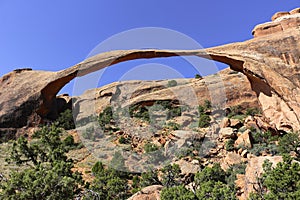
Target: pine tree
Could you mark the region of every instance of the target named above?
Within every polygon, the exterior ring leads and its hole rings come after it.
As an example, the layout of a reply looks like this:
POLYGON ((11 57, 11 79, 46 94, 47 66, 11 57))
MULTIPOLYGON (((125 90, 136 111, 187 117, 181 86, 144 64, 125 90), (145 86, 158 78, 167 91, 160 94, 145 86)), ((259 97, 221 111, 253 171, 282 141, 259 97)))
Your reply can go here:
POLYGON ((83 183, 80 173, 73 173, 71 169, 73 168, 73 161, 67 158, 66 154, 69 148, 60 138, 61 130, 53 125, 50 127, 44 127, 39 131, 35 133, 35 139, 30 143, 23 137, 21 137, 16 141, 13 144, 10 157, 7 161, 16 163, 18 165, 26 166, 25 170, 19 172, 17 171, 12 172, 7 180, 2 180, 0 186, 1 190, 0 195, 1 198, 26 200, 31 199, 51 199, 55 200, 72 199, 81 192, 80 188, 83 183))

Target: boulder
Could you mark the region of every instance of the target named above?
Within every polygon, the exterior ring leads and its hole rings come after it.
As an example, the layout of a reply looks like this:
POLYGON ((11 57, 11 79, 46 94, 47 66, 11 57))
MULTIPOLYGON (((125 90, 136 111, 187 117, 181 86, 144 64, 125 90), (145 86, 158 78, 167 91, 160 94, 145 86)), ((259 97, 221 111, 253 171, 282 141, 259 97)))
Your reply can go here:
POLYGON ((244 192, 245 182, 245 175, 243 174, 237 174, 236 177, 235 184, 237 188, 237 195, 238 199, 243 200, 243 197, 242 196, 244 192))
POLYGON ((258 126, 257 122, 253 116, 248 116, 245 120, 244 124, 246 125, 246 128, 250 129, 254 129, 258 131, 260 130, 259 126, 258 126))
POLYGON ((240 134, 234 144, 234 147, 241 147, 252 148, 253 146, 252 142, 253 140, 251 133, 251 132, 248 128, 244 133, 240 134))
POLYGON ((220 128, 225 128, 230 126, 230 119, 226 117, 224 117, 221 122, 220 124, 220 128))
POLYGON ((270 124, 266 122, 266 120, 261 117, 255 116, 254 118, 258 127, 260 127, 258 128, 265 131, 269 131, 274 135, 278 134, 277 131, 275 127, 270 125, 270 124))
POLYGON ((222 169, 226 170, 231 166, 235 164, 239 164, 243 162, 242 157, 238 154, 234 152, 227 152, 226 157, 222 159, 221 164, 222 169))
POLYGON ((239 119, 230 119, 230 127, 237 128, 239 128, 243 125, 239 119))
POLYGON ((219 132, 220 136, 225 139, 227 139, 234 138, 236 135, 234 129, 230 127, 225 127, 227 128, 221 128, 219 132))
POLYGON ((248 150, 246 149, 242 151, 241 154, 242 157, 245 158, 247 157, 248 150))
POLYGON ((200 169, 200 165, 198 164, 194 164, 191 162, 186 161, 182 159, 180 160, 175 162, 175 164, 178 164, 181 170, 181 174, 187 175, 188 174, 196 174, 200 169))
POLYGON ((178 116, 180 117, 176 117, 176 123, 180 125, 180 126, 184 128, 184 127, 188 127, 192 122, 192 118, 188 116, 178 116))
POLYGON ((143 188, 141 191, 140 191, 136 193, 127 200, 160 200, 160 193, 163 188, 163 186, 159 185, 154 185, 143 188))
POLYGON ((201 141, 203 138, 205 136, 200 134, 200 133, 192 131, 189 131, 177 130, 172 133, 173 137, 174 135, 177 139, 177 141, 175 143, 177 147, 177 148, 181 148, 185 146, 189 146, 191 145, 193 141, 201 141))

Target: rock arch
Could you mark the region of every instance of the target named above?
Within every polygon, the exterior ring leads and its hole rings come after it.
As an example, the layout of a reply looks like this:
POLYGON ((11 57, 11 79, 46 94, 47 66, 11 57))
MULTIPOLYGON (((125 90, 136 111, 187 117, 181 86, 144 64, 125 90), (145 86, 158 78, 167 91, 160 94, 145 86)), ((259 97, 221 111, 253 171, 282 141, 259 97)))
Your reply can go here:
POLYGON ((221 62, 229 65, 231 69, 241 72, 246 75, 251 84, 252 88, 256 93, 264 114, 279 130, 294 129, 300 131, 300 38, 299 21, 300 17, 297 12, 294 17, 284 18, 284 22, 287 23, 285 20, 291 19, 294 25, 289 24, 288 28, 280 31, 269 31, 251 40, 210 48, 198 50, 157 50, 153 49, 141 50, 118 50, 99 54, 84 61, 76 65, 61 71, 53 72, 22 70, 11 72, 0 79, 0 128, 8 128, 13 127, 18 128, 29 125, 34 122, 35 117, 48 115, 56 95, 62 87, 77 76, 82 76, 98 70, 118 63, 136 59, 181 56, 197 56, 221 62))

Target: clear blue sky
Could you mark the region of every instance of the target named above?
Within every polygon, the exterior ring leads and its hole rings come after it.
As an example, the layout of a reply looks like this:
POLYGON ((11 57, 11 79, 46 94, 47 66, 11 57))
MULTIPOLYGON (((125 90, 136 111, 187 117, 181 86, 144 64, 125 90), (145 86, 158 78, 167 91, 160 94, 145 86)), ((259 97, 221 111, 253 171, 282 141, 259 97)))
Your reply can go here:
MULTIPOLYGON (((204 47, 209 47, 237 41, 242 41, 252 38, 251 31, 255 25, 263 22, 270 21, 271 16, 278 11, 287 11, 300 6, 299 0, 253 0, 249 1, 233 0, 190 0, 186 1, 166 0, 153 0, 149 1, 137 0, 90 0, 86 1, 72 0, 53 0, 49 1, 33 0, 0 0, 0 76, 5 74, 14 69, 28 67, 38 70, 44 70, 57 71, 73 65, 85 59, 92 49, 100 43, 113 35, 130 29, 144 27, 160 27, 175 30, 185 34, 194 39, 204 47)), ((64 90, 69 91, 70 87, 64 90)))

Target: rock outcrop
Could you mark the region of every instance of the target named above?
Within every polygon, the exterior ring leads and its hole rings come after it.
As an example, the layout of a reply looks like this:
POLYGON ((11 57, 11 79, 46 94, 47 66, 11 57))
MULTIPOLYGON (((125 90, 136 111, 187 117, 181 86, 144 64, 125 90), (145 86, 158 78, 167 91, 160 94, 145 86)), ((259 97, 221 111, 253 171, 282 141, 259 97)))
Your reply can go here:
MULTIPOLYGON (((176 79, 178 85, 170 88, 167 85, 169 80, 153 81, 129 81, 117 83, 113 83, 100 88, 88 90, 82 95, 78 97, 74 97, 75 101, 73 103, 76 109, 74 111, 77 121, 83 120, 94 114, 98 114, 110 105, 115 108, 123 108, 129 105, 143 105, 141 104, 151 105, 156 101, 166 101, 170 100, 175 101, 179 99, 181 103, 190 106, 196 106, 204 103, 205 100, 215 101, 218 98, 212 99, 213 94, 217 95, 223 92, 226 97, 226 106, 231 107, 229 106, 239 105, 244 108, 251 107, 259 107, 259 103, 256 96, 255 92, 252 91, 251 86, 246 77, 241 73, 233 73, 234 71, 226 69, 221 71, 216 75, 207 76, 202 79, 176 79), (220 84, 219 80, 222 80, 224 84, 220 84), (213 91, 209 90, 213 87, 213 91), (192 94, 187 95, 188 92, 192 94)), ((182 116, 179 120, 189 123, 193 118, 189 116, 182 116)), ((132 130, 129 132, 137 132, 132 130)))
POLYGON ((263 172, 263 164, 265 160, 266 160, 270 161, 273 165, 271 166, 275 167, 277 163, 282 162, 282 157, 280 156, 272 156, 274 157, 266 156, 264 156, 259 157, 255 157, 250 159, 247 166, 246 170, 245 175, 240 175, 238 176, 238 180, 236 182, 238 187, 242 188, 244 192, 240 199, 245 200, 243 199, 248 199, 250 193, 255 192, 255 188, 258 188, 257 183, 258 185, 258 177, 260 177, 263 172))
POLYGON ((272 18, 272 22, 268 22, 263 24, 261 24, 255 27, 252 33, 255 37, 259 37, 264 36, 275 33, 283 32, 293 28, 298 27, 300 26, 300 8, 297 8, 289 12, 278 12, 274 14, 272 18))
POLYGON ((142 190, 138 192, 129 198, 127 199, 130 200, 160 200, 160 192, 163 188, 163 186, 159 185, 153 185, 142 189, 142 190))
POLYGON ((296 130, 300 130, 300 125, 299 121, 300 113, 300 76, 299 72, 300 68, 300 37, 299 22, 300 20, 299 9, 295 9, 287 14, 277 14, 273 23, 280 23, 280 28, 274 25, 274 28, 255 28, 254 32, 255 38, 244 42, 235 43, 211 48, 198 50, 158 50, 154 49, 140 50, 119 50, 100 54, 90 58, 68 69, 57 72, 36 71, 27 69, 14 71, 4 76, 0 79, 0 129, 17 128, 33 125, 40 122, 41 118, 56 115, 51 112, 56 105, 56 95, 62 87, 77 76, 83 76, 87 74, 118 63, 134 59, 179 56, 197 56, 225 63, 229 65, 231 69, 242 73, 248 78, 252 89, 256 94, 262 109, 264 115, 278 130, 287 131, 292 129, 296 130), (265 29, 275 30, 264 32, 265 29), (258 31, 262 29, 262 33, 258 31))

